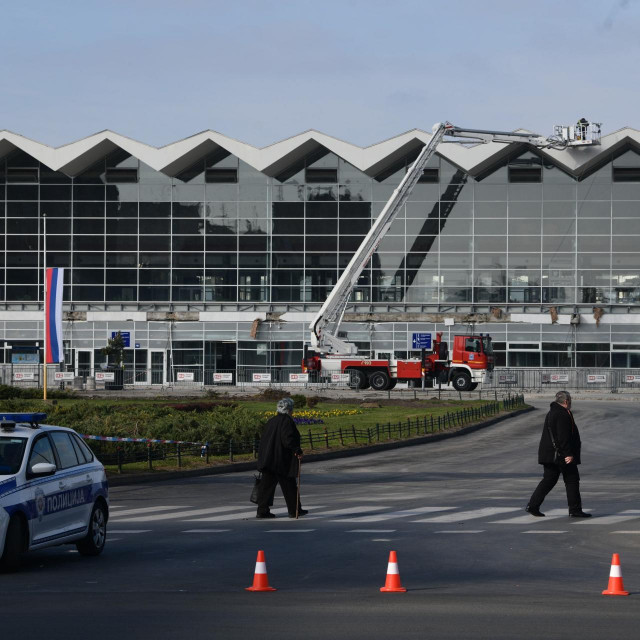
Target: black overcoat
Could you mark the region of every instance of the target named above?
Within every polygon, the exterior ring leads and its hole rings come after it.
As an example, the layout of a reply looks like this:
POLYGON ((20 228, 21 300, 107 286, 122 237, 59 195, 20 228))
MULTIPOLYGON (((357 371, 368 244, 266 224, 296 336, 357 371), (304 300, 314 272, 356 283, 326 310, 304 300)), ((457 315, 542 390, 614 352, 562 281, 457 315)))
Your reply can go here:
POLYGON ((294 462, 296 454, 302 453, 300 446, 300 434, 292 417, 287 414, 277 414, 268 421, 264 427, 259 447, 257 467, 259 471, 268 471, 280 475, 296 477, 297 473, 297 466, 294 462))
POLYGON ((538 464, 550 464, 554 462, 554 456, 555 452, 547 424, 551 427, 562 458, 573 455, 574 463, 580 464, 581 441, 578 429, 571 412, 556 402, 552 402, 544 424, 538 451, 538 464))

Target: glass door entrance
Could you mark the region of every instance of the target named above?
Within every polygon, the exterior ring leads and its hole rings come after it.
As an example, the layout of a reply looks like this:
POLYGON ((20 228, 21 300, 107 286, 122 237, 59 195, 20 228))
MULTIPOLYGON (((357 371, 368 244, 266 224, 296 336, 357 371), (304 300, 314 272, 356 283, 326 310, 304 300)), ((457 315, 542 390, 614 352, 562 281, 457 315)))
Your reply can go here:
POLYGON ((94 366, 93 357, 93 349, 75 349, 75 376, 81 376, 85 382, 87 377, 92 375, 94 366))
POLYGON ((165 353, 163 350, 149 350, 149 363, 151 379, 151 385, 163 385, 166 378, 165 353))

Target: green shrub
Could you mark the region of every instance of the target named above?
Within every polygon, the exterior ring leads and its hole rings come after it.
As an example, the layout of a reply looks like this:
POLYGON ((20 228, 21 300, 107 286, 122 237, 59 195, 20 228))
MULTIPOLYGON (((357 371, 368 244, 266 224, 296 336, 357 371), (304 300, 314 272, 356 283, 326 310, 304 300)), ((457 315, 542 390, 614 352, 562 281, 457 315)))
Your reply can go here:
POLYGON ((69 427, 82 434, 107 436, 175 440, 195 442, 216 442, 227 441, 232 437, 235 441, 249 442, 259 435, 265 419, 250 410, 230 404, 220 404, 202 412, 180 410, 164 404, 99 403, 89 400, 54 405, 38 400, 11 398, 2 401, 0 410, 7 412, 42 412, 47 414, 46 423, 69 427))

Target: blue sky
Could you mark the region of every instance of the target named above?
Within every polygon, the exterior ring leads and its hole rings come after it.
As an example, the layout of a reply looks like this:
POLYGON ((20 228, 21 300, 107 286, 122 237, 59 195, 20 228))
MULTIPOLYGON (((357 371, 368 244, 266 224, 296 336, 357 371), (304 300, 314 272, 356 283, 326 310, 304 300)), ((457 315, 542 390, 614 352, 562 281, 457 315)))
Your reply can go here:
POLYGON ((640 2, 633 0, 526 0, 407 0, 277 1, 131 0, 123 1, 67 0, 19 2, 0 0, 0 130, 4 128, 56 147, 107 128, 158 147, 209 128, 260 147, 312 128, 364 147, 415 127, 429 130, 434 122, 445 119, 470 128, 514 129, 522 127, 549 135, 554 124, 575 122, 581 116, 602 122, 605 134, 624 126, 640 127, 640 2))

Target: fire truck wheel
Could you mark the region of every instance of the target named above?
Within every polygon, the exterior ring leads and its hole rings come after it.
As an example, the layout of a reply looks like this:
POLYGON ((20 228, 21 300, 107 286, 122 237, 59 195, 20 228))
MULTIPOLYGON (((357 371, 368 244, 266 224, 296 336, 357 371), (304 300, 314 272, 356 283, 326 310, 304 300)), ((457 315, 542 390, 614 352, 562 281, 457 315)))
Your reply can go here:
POLYGON ((357 369, 349 369, 348 372, 350 375, 350 379, 349 386, 353 389, 358 389, 362 390, 369 387, 369 382, 365 372, 357 369))
POLYGON ((389 375, 384 371, 376 371, 369 376, 369 382, 373 390, 380 391, 386 390, 389 387, 390 381, 389 375))
POLYGON ((478 386, 478 383, 472 383, 469 389, 471 391, 475 390, 478 386))
POLYGON ((390 390, 396 387, 397 381, 396 379, 391 379, 388 386, 387 385, 387 390, 390 390))
POLYGON ((466 391, 470 390, 471 386, 471 377, 464 371, 457 372, 452 376, 451 381, 454 388, 458 391, 466 391))

